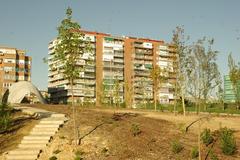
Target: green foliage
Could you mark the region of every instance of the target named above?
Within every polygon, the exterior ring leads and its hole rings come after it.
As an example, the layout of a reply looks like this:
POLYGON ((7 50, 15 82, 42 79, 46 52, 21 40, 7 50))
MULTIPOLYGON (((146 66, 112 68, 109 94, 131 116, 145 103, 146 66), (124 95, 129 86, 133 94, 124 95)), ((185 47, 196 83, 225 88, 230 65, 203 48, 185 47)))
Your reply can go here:
POLYGON ((220 141, 222 152, 226 155, 233 155, 236 151, 237 149, 235 137, 234 138, 233 132, 232 130, 225 127, 226 128, 221 128, 220 131, 220 141))
POLYGON ((133 136, 135 136, 139 135, 142 131, 141 132, 140 128, 138 124, 132 124, 131 128, 131 132, 133 136))
POLYGON ((77 156, 73 159, 76 160, 83 160, 83 158, 79 156, 77 156))
POLYGON ((53 156, 48 159, 50 160, 57 160, 57 157, 55 156, 53 156))
POLYGON ((174 140, 170 143, 172 152, 176 154, 182 151, 183 149, 183 147, 179 140, 174 140))
POLYGON ((114 103, 118 106, 116 107, 120 108, 121 100, 120 89, 121 91, 122 85, 119 79, 117 78, 119 77, 115 77, 113 87, 113 96, 112 94, 114 101, 114 103))
POLYGON ((211 150, 210 149, 210 154, 209 152, 210 158, 212 160, 219 160, 216 154, 211 150))
POLYGON ((234 60, 233 59, 231 54, 229 54, 228 58, 229 74, 230 79, 232 83, 232 87, 235 98, 235 101, 237 105, 238 110, 240 106, 240 80, 239 82, 240 78, 240 65, 236 65, 234 60))
MULTIPOLYGON (((71 8, 68 8, 66 12, 67 18, 66 18, 61 21, 61 25, 58 28, 58 35, 57 40, 58 42, 55 49, 55 53, 52 60, 56 61, 56 66, 52 65, 50 65, 51 68, 55 68, 58 66, 57 65, 62 67, 56 69, 64 76, 64 78, 65 78, 69 80, 71 87, 74 83, 74 80, 80 77, 80 72, 84 70, 83 66, 77 65, 82 57, 83 53, 92 53, 91 43, 90 42, 80 30, 81 29, 80 25, 76 22, 72 21, 72 12, 71 8)), ((89 55, 88 59, 91 59, 92 55, 89 55)))
POLYGON ((78 149, 75 153, 75 157, 74 160, 82 160, 83 159, 82 155, 83 157, 84 152, 79 150, 78 149))
POLYGON ((196 146, 192 148, 191 153, 191 158, 194 159, 198 157, 199 155, 198 146, 197 148, 196 146))
POLYGON ((0 104, 0 132, 2 132, 6 131, 9 127, 11 123, 11 111, 8 105, 6 104, 0 104))
POLYGON ((187 81, 188 83, 187 88, 189 95, 193 97, 195 102, 196 102, 196 106, 197 112, 199 112, 201 108, 199 104, 204 104, 204 110, 208 109, 206 105, 207 99, 216 88, 217 86, 221 85, 221 77, 216 60, 218 52, 218 51, 213 50, 213 48, 214 40, 212 39, 207 40, 205 36, 204 38, 200 39, 190 47, 189 46, 188 53, 188 57, 187 74, 188 72, 187 81))
POLYGON ((212 135, 210 129, 205 128, 202 132, 201 135, 201 141, 207 146, 213 142, 213 140, 214 140, 212 135))

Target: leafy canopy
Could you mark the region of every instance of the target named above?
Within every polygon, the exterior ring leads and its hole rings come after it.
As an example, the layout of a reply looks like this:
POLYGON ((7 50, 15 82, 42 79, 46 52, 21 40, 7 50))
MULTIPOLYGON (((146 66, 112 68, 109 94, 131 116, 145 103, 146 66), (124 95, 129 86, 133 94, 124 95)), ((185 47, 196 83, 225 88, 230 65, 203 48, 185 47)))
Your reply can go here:
POLYGON ((76 22, 72 21, 72 9, 68 8, 66 12, 66 18, 62 20, 61 24, 60 25, 57 29, 58 31, 58 35, 57 40, 58 42, 55 49, 54 59, 57 61, 57 65, 61 66, 60 69, 65 78, 72 81, 77 78, 79 77, 79 73, 83 70, 83 67, 76 67, 80 61, 79 61, 84 53, 88 53, 91 52, 91 48, 90 43, 85 37, 85 35, 81 32, 80 28, 81 29, 80 25, 76 22))

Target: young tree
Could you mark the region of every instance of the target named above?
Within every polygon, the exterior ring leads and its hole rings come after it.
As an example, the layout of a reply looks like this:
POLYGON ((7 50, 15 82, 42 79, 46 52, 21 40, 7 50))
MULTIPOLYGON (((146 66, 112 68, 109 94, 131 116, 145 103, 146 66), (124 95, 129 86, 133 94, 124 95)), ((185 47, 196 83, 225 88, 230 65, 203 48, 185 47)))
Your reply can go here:
POLYGON ((236 65, 233 59, 231 54, 229 54, 228 58, 229 74, 230 80, 232 84, 233 91, 235 98, 235 102, 237 106, 237 109, 239 109, 240 105, 240 65, 236 65))
POLYGON ((218 84, 220 84, 217 86, 217 90, 216 95, 218 99, 218 102, 221 106, 222 104, 223 110, 225 110, 224 101, 224 91, 222 87, 222 81, 220 77, 219 80, 218 84))
POLYGON ((100 85, 99 83, 99 90, 97 92, 97 96, 99 97, 99 101, 102 106, 105 102, 106 95, 105 90, 106 85, 105 84, 103 81, 100 85))
POLYGON ((139 89, 138 87, 139 91, 139 95, 143 98, 142 99, 141 103, 144 105, 145 109, 147 108, 147 95, 146 91, 147 79, 144 77, 142 77, 139 82, 139 89))
POLYGON ((113 98, 115 103, 118 108, 120 108, 121 97, 120 92, 120 91, 122 87, 122 85, 120 81, 117 76, 116 76, 114 80, 113 89, 113 98))
POLYGON ((218 67, 216 63, 217 53, 219 52, 212 50, 213 41, 214 43, 213 39, 209 40, 205 38, 198 40, 195 44, 191 46, 191 49, 189 50, 188 67, 188 78, 189 76, 188 86, 190 86, 188 92, 189 90, 190 95, 193 96, 198 107, 198 111, 199 111, 200 103, 202 102, 206 111, 207 107, 206 106, 207 98, 211 95, 212 91, 216 90, 216 87, 219 86, 219 85, 221 81, 219 81, 220 77, 220 72, 218 71, 218 67), (205 46, 207 43, 207 49, 205 46))
POLYGON ((159 93, 159 91, 163 82, 164 83, 166 82, 168 78, 167 79, 168 75, 168 69, 166 68, 161 68, 157 65, 155 65, 151 71, 151 72, 150 76, 153 81, 154 85, 153 89, 154 95, 154 108, 156 112, 157 108, 157 101, 159 93))
POLYGON ((185 117, 185 110, 186 112, 185 105, 185 99, 187 82, 187 59, 188 57, 187 53, 188 46, 186 45, 186 41, 190 38, 185 38, 184 31, 183 27, 177 26, 175 30, 173 31, 173 35, 172 42, 176 49, 176 53, 178 57, 178 60, 176 74, 175 95, 175 99, 174 110, 176 109, 176 103, 177 97, 181 97, 182 103, 183 113, 185 117))
POLYGON ((125 81, 124 84, 124 93, 125 91, 127 96, 124 97, 124 101, 125 105, 129 105, 131 106, 126 106, 126 108, 132 108, 133 100, 133 86, 127 81, 125 81))
POLYGON ((80 76, 80 72, 84 71, 83 70, 83 67, 79 66, 78 63, 84 53, 88 53, 91 52, 91 47, 90 43, 87 39, 86 41, 85 35, 79 30, 81 29, 80 25, 76 22, 72 21, 72 10, 73 9, 69 8, 66 11, 66 18, 62 20, 60 26, 56 29, 58 29, 58 33, 57 40, 58 42, 55 49, 55 53, 53 58, 56 62, 56 66, 58 66, 60 74, 64 76, 63 77, 69 81, 71 90, 71 102, 73 111, 74 129, 74 134, 75 144, 79 144, 78 139, 76 124, 75 116, 74 95, 74 88, 75 80, 79 78, 80 76))

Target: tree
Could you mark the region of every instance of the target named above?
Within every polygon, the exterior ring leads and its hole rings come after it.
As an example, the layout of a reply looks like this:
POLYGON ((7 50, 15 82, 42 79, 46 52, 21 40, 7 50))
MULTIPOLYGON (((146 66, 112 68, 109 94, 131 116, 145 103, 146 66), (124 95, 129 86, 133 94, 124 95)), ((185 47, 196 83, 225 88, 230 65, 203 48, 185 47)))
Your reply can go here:
POLYGON ((118 108, 120 108, 121 97, 120 92, 120 91, 122 87, 122 85, 119 79, 118 80, 118 76, 116 76, 114 80, 113 89, 113 98, 115 103, 118 108))
POLYGON ((105 89, 106 85, 105 85, 104 81, 101 83, 99 83, 99 90, 97 92, 97 97, 99 97, 99 101, 101 105, 105 104, 105 100, 106 96, 105 89))
POLYGON ((150 77, 152 78, 154 85, 153 89, 154 95, 154 108, 156 112, 157 108, 157 101, 159 93, 159 91, 161 87, 162 83, 166 82, 168 78, 167 79, 168 75, 168 69, 166 68, 161 68, 157 65, 155 65, 151 71, 150 77))
POLYGON ((73 22, 72 19, 72 9, 69 7, 66 11, 66 18, 62 20, 60 25, 57 29, 58 31, 57 42, 58 42, 55 49, 55 53, 53 58, 59 68, 59 71, 62 76, 69 81, 71 90, 71 101, 73 112, 74 128, 74 132, 75 144, 78 144, 78 137, 77 133, 75 116, 74 95, 74 88, 73 88, 76 79, 80 78, 80 72, 84 71, 83 70, 83 67, 79 66, 78 63, 84 53, 88 53, 91 52, 91 47, 90 42, 86 39, 84 34, 80 31, 81 27, 80 26, 77 22, 73 22))
POLYGON ((5 133, 10 126, 11 124, 12 119, 11 114, 11 110, 8 104, 0 102, 0 134, 5 133))
POLYGON ((185 105, 185 101, 186 89, 187 83, 186 85, 187 73, 187 53, 188 46, 185 44, 189 37, 185 38, 184 34, 184 30, 182 27, 178 26, 177 26, 175 30, 173 31, 173 35, 172 42, 175 47, 178 58, 176 74, 175 93, 175 98, 174 111, 176 108, 176 101, 177 97, 181 97, 182 103, 183 113, 185 117, 185 110, 186 112, 185 105))
POLYGON ((235 98, 235 102, 237 106, 237 109, 239 109, 240 105, 240 65, 236 65, 234 60, 233 59, 231 54, 229 54, 228 58, 229 74, 230 80, 232 84, 233 91, 235 98))
POLYGON ((124 101, 125 105, 129 105, 131 106, 126 106, 127 108, 131 108, 133 103, 133 96, 132 98, 133 94, 133 86, 127 81, 125 81, 124 84, 124 92, 126 92, 126 96, 124 96, 124 101))
POLYGON ((204 36, 204 38, 199 40, 194 44, 190 47, 189 51, 187 72, 188 74, 188 93, 193 97, 194 97, 198 113, 200 110, 200 103, 203 103, 205 107, 204 107, 206 111, 207 108, 206 103, 208 98, 220 83, 222 81, 219 81, 220 77, 220 72, 218 71, 218 67, 216 63, 217 54, 218 52, 213 50, 212 47, 214 41, 213 39, 207 40, 204 36), (207 45, 207 48, 204 46, 207 45))
POLYGON ((223 110, 225 110, 224 101, 224 91, 222 87, 222 82, 220 78, 219 80, 219 84, 217 88, 217 93, 216 94, 218 99, 218 103, 223 106, 223 110))
POLYGON ((141 102, 146 110, 147 108, 147 98, 146 87, 148 84, 147 83, 147 79, 145 77, 141 77, 141 78, 138 83, 138 87, 139 85, 138 89, 138 93, 142 100, 141 102))

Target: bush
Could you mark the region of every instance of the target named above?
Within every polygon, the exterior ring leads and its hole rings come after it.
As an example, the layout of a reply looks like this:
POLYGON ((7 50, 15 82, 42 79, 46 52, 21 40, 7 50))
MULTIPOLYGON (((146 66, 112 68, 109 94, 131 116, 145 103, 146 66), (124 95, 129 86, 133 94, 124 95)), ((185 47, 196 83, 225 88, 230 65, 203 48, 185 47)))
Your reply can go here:
POLYGON ((141 132, 140 128, 138 124, 132 124, 131 129, 132 135, 135 136, 139 135, 141 132))
POLYGON ((202 132, 201 135, 201 141, 207 146, 213 142, 213 140, 214 140, 212 135, 210 129, 205 128, 202 132))
POLYGON ((57 160, 57 157, 55 156, 53 156, 48 159, 50 160, 57 160))
POLYGON ((83 158, 79 156, 77 156, 73 159, 76 160, 83 160, 83 158))
POLYGON ((84 152, 79 150, 75 152, 75 156, 77 156, 73 159, 76 160, 82 160, 83 159, 82 155, 83 157, 84 152))
POLYGON ((171 148, 172 152, 176 154, 182 151, 183 147, 179 140, 173 140, 171 143, 171 148))
POLYGON ((220 141, 222 152, 226 155, 233 155, 236 151, 237 147, 236 146, 236 141, 232 130, 225 127, 226 128, 221 128, 220 131, 220 141))
POLYGON ((197 148, 196 146, 192 148, 191 153, 191 158, 194 159, 198 157, 199 155, 198 146, 197 148))
POLYGON ((210 154, 210 159, 213 160, 218 160, 218 158, 215 153, 211 150, 210 149, 210 153, 209 156, 210 154))
POLYGON ((11 115, 9 107, 7 104, 0 104, 0 133, 6 131, 9 127, 11 123, 11 118, 10 114, 11 115))

